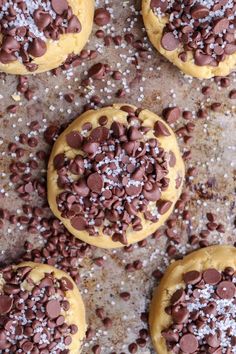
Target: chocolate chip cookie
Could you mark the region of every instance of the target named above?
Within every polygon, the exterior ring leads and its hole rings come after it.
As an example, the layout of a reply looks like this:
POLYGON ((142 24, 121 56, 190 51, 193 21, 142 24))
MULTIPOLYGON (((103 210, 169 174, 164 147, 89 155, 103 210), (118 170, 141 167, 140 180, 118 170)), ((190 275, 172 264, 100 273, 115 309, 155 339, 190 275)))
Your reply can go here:
POLYGON ((184 179, 184 166, 174 133, 168 125, 159 117, 150 111, 141 109, 128 105, 115 105, 95 111, 88 111, 77 119, 60 135, 55 144, 51 154, 48 166, 48 201, 53 212, 73 235, 90 244, 105 248, 117 248, 140 241, 157 230, 165 221, 171 213, 181 192, 184 179))
POLYGON ((22 263, 17 266, 7 266, 0 271, 0 351, 2 354, 9 353, 26 353, 37 354, 39 353, 52 354, 60 352, 66 354, 77 354, 80 350, 81 343, 85 335, 86 326, 85 321, 85 312, 84 305, 78 290, 72 279, 65 273, 51 266, 29 262, 22 263))
POLYGON ((144 22, 149 37, 152 43, 158 50, 163 55, 182 70, 185 74, 200 78, 210 78, 216 76, 227 76, 236 66, 236 4, 234 0, 203 1, 195 0, 188 0, 181 2, 177 1, 159 0, 142 0, 142 10, 144 22))
POLYGON ((234 353, 236 350, 236 310, 235 306, 236 300, 236 248, 229 246, 212 246, 197 251, 172 264, 168 269, 154 295, 151 306, 150 313, 150 321, 151 333, 154 345, 157 352, 162 354, 173 353, 234 353))
POLYGON ((86 43, 92 29, 94 9, 94 0, 52 0, 48 1, 42 0, 12 0, 4 0, 0 2, 0 27, 1 31, 0 58, 0 71, 12 74, 26 75, 27 74, 44 72, 56 68, 60 65, 72 54, 79 54, 86 43))

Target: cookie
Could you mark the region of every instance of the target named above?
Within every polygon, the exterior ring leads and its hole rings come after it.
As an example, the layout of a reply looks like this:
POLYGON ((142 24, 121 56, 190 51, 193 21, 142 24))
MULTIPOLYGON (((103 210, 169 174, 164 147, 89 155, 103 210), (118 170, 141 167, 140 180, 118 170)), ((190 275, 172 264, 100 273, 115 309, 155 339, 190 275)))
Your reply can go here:
POLYGON ((234 0, 213 1, 205 2, 193 0, 181 3, 177 1, 159 0, 142 0, 142 12, 145 26, 151 42, 157 50, 186 74, 199 78, 210 78, 216 76, 226 76, 236 68, 236 5, 234 0))
POLYGON ((0 71, 11 74, 24 75, 35 73, 40 73, 57 68, 72 54, 79 54, 87 42, 92 29, 94 10, 94 0, 37 0, 33 1, 27 0, 20 1, 16 0, 4 0, 0 5, 0 23, 1 33, 0 56, 0 71))
POLYGON ((29 353, 34 354, 43 353, 54 354, 58 353, 71 354, 77 354, 80 350, 81 344, 84 337, 86 329, 84 304, 77 288, 72 279, 65 273, 51 266, 29 262, 25 262, 15 266, 8 266, 0 271, 0 351, 2 354, 9 353, 29 353))
POLYGON ((213 246, 201 249, 192 253, 180 260, 175 262, 169 267, 155 292, 150 309, 150 324, 152 340, 157 353, 165 354, 170 353, 234 353, 236 350, 236 311, 235 307, 236 299, 236 248, 229 246, 213 246))
POLYGON ((89 244, 104 248, 117 248, 140 241, 157 230, 165 221, 174 209, 175 204, 181 193, 184 177, 184 166, 174 133, 168 125, 158 116, 147 110, 142 110, 130 105, 115 105, 101 109, 88 111, 75 120, 58 138, 53 148, 48 165, 48 201, 54 215, 61 220, 67 229, 75 236, 89 244))

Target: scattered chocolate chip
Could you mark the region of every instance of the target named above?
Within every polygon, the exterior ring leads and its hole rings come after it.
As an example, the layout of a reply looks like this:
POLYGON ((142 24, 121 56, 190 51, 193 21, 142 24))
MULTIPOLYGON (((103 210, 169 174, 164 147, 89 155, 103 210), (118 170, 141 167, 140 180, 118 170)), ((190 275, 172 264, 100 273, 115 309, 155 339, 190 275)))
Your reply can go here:
POLYGON ((230 99, 236 99, 236 89, 234 89, 230 91, 229 96, 230 99))
POLYGON ((94 65, 88 70, 88 77, 90 77, 94 79, 100 80, 104 78, 105 72, 105 68, 104 64, 100 63, 98 63, 94 65))
POLYGON ((94 21, 98 26, 103 26, 107 25, 110 21, 111 16, 108 10, 104 8, 99 8, 95 10, 94 21))
POLYGON ((168 123, 170 124, 176 122, 180 117, 181 112, 179 107, 170 107, 165 109, 164 108, 163 115, 168 123))

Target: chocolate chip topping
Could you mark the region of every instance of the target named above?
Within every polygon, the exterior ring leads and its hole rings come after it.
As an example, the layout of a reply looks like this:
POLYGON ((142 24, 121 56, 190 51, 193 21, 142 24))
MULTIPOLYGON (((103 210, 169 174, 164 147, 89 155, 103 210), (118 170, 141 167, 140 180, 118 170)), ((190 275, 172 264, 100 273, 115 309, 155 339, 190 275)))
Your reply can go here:
POLYGON ((205 283, 213 285, 215 285, 219 283, 221 279, 221 275, 220 272, 219 272, 215 269, 209 269, 203 272, 203 278, 205 282, 205 283))
POLYGON ((60 303, 58 300, 51 300, 47 302, 46 307, 46 312, 47 316, 51 319, 53 319, 57 318, 60 314, 61 310, 60 303))
POLYGON ((220 62, 225 60, 226 56, 236 52, 236 4, 234 0, 219 0, 215 1, 187 0, 182 3, 178 1, 156 0, 152 0, 150 5, 155 14, 159 17, 168 16, 169 20, 164 29, 161 41, 161 45, 165 50, 170 51, 183 47, 183 52, 179 53, 179 58, 185 62, 188 51, 192 51, 195 64, 199 66, 203 66, 208 65, 213 66, 217 66, 220 62))
POLYGON ((170 306, 166 307, 166 311, 172 318, 172 325, 161 333, 165 339, 169 351, 177 354, 186 353, 204 353, 209 354, 228 353, 232 353, 236 352, 236 310, 235 306, 236 302, 236 297, 235 286, 236 278, 234 269, 227 268, 222 272, 210 267, 201 273, 194 270, 184 274, 183 277, 186 286, 175 291, 170 300, 170 306))
POLYGON ((33 3, 29 0, 22 1, 15 0, 11 1, 0 1, 0 23, 2 38, 2 42, 0 46, 0 63, 7 64, 18 60, 26 66, 28 70, 33 71, 37 70, 37 66, 32 62, 33 58, 41 57, 47 52, 47 40, 58 40, 62 34, 69 33, 77 33, 81 31, 81 25, 78 19, 73 13, 71 8, 68 4, 67 0, 53 0, 49 1, 41 0, 35 0, 33 3))
POLYGON ((185 353, 194 353, 198 348, 198 341, 196 337, 192 334, 185 334, 180 340, 180 346, 181 350, 185 353))
POLYGON ((201 278, 201 276, 200 272, 196 271, 191 271, 189 272, 184 274, 183 277, 184 280, 186 284, 190 284, 193 285, 199 282, 201 278))
POLYGON ((68 5, 67 0, 51 0, 51 5, 53 9, 56 13, 56 14, 61 15, 66 11, 68 10, 68 5))
MULTIPOLYGON (((151 139, 146 136, 148 130, 144 129, 138 117, 139 112, 135 113, 129 106, 129 111, 126 124, 115 121, 108 127, 108 118, 103 116, 99 120, 100 126, 90 130, 74 131, 67 134, 66 141, 70 147, 81 147, 77 155, 71 159, 62 154, 58 154, 54 159, 54 167, 57 171, 58 177, 57 181, 58 187, 62 190, 57 197, 57 204, 63 218, 70 219, 71 226, 80 231, 85 230, 92 236, 96 236, 100 232, 112 237, 113 241, 119 241, 126 244, 126 232, 129 227, 138 232, 143 227, 139 213, 143 214, 145 219, 155 223, 163 214, 168 212, 172 205, 171 201, 161 199, 163 191, 167 189, 169 184, 168 174, 170 154, 161 147, 157 139, 151 139)), ((170 135, 169 129, 162 123, 158 121, 155 125, 154 132, 166 136, 170 135)), ((172 163, 176 157, 171 156, 172 163)))
POLYGON ((76 333, 78 329, 76 325, 66 323, 64 315, 70 310, 70 305, 66 298, 66 291, 73 289, 73 284, 66 276, 60 280, 55 277, 54 273, 45 273, 44 277, 35 284, 31 277, 31 267, 27 266, 15 269, 10 266, 5 268, 0 272, 4 282, 3 286, 0 290, 0 353, 59 353, 69 353, 68 347, 72 340, 72 335, 76 333))
POLYGON ((69 133, 66 137, 67 144, 72 148, 77 149, 79 149, 80 148, 82 144, 83 138, 80 133, 76 131, 73 131, 69 133))
POLYGON ((0 296, 0 314, 4 315, 7 314, 11 310, 13 302, 11 298, 9 297, 11 296, 1 295, 0 296))

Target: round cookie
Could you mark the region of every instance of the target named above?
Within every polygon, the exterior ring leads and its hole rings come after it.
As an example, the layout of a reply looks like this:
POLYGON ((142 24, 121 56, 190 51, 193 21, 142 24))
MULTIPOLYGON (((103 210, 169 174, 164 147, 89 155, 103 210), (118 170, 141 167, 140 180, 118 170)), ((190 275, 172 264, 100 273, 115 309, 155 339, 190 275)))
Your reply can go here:
POLYGON ((149 321, 153 343, 157 353, 165 354, 172 353, 233 353, 236 349, 236 311, 235 307, 236 299, 236 248, 229 246, 211 246, 194 252, 186 256, 181 260, 175 262, 170 265, 156 290, 155 290, 150 309, 149 321), (229 351, 234 347, 234 351, 229 351))
POLYGON ((31 0, 13 0, 14 5, 14 9, 9 0, 7 0, 0 4, 1 17, 0 22, 1 28, 4 28, 0 35, 0 71, 11 74, 24 75, 43 72, 54 69, 61 65, 72 54, 79 54, 87 42, 92 29, 94 10, 94 0, 52 0, 48 1, 40 0, 35 0, 33 6, 31 0))
POLYGON ((188 75, 199 78, 210 78, 216 76, 226 76, 236 68, 236 6, 233 0, 206 2, 195 1, 181 3, 176 1, 162 0, 142 0, 142 13, 146 29, 150 40, 156 49, 171 62, 188 75))
POLYGON ((87 111, 74 121, 59 137, 54 145, 48 164, 48 201, 52 211, 73 235, 90 244, 104 248, 117 248, 137 242, 145 238, 157 230, 165 221, 174 209, 175 204, 181 193, 184 177, 184 166, 174 133, 168 125, 157 115, 147 110, 142 110, 130 105, 115 105, 101 109, 87 111))
POLYGON ((8 266, 0 271, 0 351, 2 354, 19 352, 32 354, 45 353, 55 354, 59 352, 65 354, 78 354, 86 331, 85 310, 81 296, 75 284, 68 274, 51 266, 29 262, 25 262, 15 266, 8 266))

